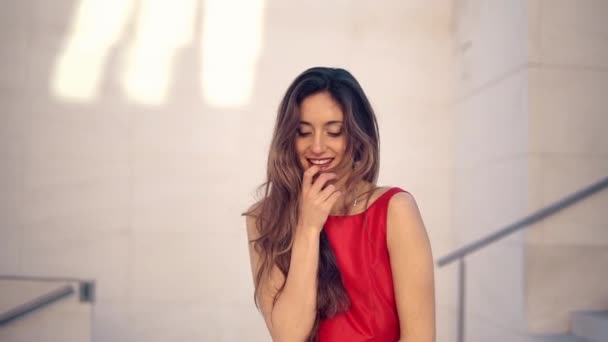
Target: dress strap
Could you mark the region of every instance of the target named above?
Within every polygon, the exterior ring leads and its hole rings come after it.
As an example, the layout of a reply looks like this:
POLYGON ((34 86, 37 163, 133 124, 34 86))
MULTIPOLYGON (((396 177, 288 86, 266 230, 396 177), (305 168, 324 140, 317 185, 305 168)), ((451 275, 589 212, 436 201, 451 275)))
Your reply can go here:
POLYGON ((379 197, 376 201, 379 207, 386 207, 388 203, 394 194, 401 192, 408 192, 398 187, 393 187, 381 194, 379 197))

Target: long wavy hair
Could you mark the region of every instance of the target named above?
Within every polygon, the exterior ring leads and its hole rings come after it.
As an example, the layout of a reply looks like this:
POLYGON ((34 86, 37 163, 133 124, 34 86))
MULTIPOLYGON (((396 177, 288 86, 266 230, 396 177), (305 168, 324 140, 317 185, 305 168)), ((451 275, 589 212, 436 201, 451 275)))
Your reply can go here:
MULTIPOLYGON (((260 256, 260 265, 255 278, 254 302, 258 305, 259 282, 269 274, 275 264, 286 278, 289 270, 294 233, 299 219, 299 203, 304 171, 296 152, 295 141, 300 119, 300 105, 306 97, 321 92, 328 92, 341 107, 344 115, 344 128, 347 139, 345 156, 337 169, 349 167, 344 190, 344 205, 341 209, 346 215, 355 198, 354 186, 365 180, 375 186, 379 168, 379 136, 376 118, 369 101, 359 83, 348 71, 338 68, 314 67, 302 72, 288 88, 279 106, 267 163, 267 179, 258 189, 264 195, 251 209, 242 215, 255 216, 259 237, 251 242, 260 256)), ((315 322, 307 341, 317 341, 318 330, 320 321, 347 310, 350 304, 348 296, 343 285, 334 254, 324 231, 321 232, 318 272, 317 309, 315 322)), ((284 283, 274 297, 273 307, 284 288, 284 283)), ((367 197, 366 204, 371 196, 371 191, 367 197)))

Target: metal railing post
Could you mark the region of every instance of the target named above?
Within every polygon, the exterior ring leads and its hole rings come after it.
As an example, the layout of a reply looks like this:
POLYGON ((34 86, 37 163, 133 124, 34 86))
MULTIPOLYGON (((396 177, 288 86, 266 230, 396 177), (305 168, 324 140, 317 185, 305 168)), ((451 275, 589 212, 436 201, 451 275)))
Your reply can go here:
POLYGON ((464 258, 460 258, 458 265, 458 282, 459 286, 458 291, 458 315, 457 330, 458 342, 465 342, 465 318, 466 310, 465 306, 466 300, 466 266, 464 258))

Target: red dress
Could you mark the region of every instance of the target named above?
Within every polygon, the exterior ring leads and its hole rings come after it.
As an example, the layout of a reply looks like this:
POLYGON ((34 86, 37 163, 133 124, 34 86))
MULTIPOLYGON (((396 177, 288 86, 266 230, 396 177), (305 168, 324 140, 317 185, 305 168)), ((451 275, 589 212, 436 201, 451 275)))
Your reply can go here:
POLYGON ((399 340, 400 330, 393 285, 392 275, 386 239, 386 226, 388 202, 393 195, 404 190, 394 187, 379 196, 368 208, 365 212, 347 216, 329 216, 324 229, 334 252, 344 285, 350 301, 350 307, 348 311, 320 322, 319 335, 319 342, 360 342, 364 341, 387 342, 395 342, 399 340))

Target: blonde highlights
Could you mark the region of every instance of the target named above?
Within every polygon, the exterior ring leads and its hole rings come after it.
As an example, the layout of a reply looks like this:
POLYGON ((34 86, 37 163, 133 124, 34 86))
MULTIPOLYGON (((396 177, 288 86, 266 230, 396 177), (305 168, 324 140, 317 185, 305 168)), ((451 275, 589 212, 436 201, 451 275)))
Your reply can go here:
MULTIPOLYGON (((350 168, 344 187, 344 194, 352 194, 354 187, 362 181, 376 184, 379 167, 379 139, 377 123, 372 107, 358 82, 348 71, 338 68, 315 67, 305 71, 296 78, 288 88, 279 106, 267 163, 266 181, 259 188, 262 194, 260 201, 243 215, 254 216, 260 237, 250 242, 260 256, 260 266, 256 274, 254 298, 257 304, 259 285, 264 278, 269 276, 270 271, 275 264, 286 278, 289 270, 294 232, 298 222, 300 196, 303 172, 295 148, 295 140, 300 118, 299 107, 304 98, 320 92, 328 92, 341 107, 344 114, 344 127, 347 138, 347 150, 339 168, 350 168)), ((342 283, 338 267, 326 234, 321 232, 317 296, 317 316, 308 340, 316 341, 320 321, 347 310, 349 305, 349 299, 342 283)), ((347 213, 354 199, 354 195, 346 195, 342 212, 347 213)), ((274 299, 275 304, 282 291, 281 287, 274 299)))

